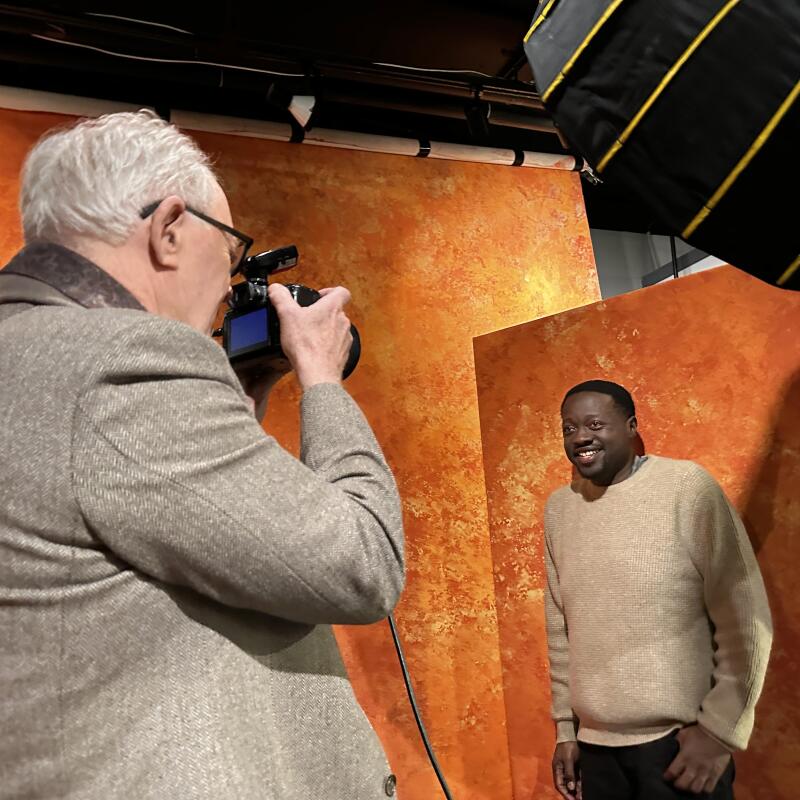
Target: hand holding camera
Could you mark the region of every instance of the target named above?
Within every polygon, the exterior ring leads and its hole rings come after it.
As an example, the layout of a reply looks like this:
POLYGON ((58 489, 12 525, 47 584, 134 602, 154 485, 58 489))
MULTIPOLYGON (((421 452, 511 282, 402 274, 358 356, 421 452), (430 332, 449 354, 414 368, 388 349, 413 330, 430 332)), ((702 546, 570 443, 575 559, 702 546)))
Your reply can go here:
POLYGON ((280 323, 282 349, 296 373, 301 387, 305 390, 318 383, 340 383, 350 352, 353 339, 350 322, 343 309, 350 299, 350 292, 342 287, 321 290, 319 300, 312 305, 304 307, 299 305, 285 286, 280 284, 271 284, 268 288, 269 298, 277 313, 280 323))
POLYGON ((234 286, 229 301, 230 309, 225 315, 222 327, 213 333, 222 337, 224 349, 248 394, 253 399, 257 417, 272 384, 287 371, 294 368, 303 391, 315 384, 326 382, 339 383, 353 372, 360 358, 360 339, 357 329, 349 321, 343 310, 351 296, 342 286, 318 291, 299 284, 268 284, 269 276, 292 268, 298 263, 297 247, 291 245, 249 257, 244 264, 245 281, 234 286))

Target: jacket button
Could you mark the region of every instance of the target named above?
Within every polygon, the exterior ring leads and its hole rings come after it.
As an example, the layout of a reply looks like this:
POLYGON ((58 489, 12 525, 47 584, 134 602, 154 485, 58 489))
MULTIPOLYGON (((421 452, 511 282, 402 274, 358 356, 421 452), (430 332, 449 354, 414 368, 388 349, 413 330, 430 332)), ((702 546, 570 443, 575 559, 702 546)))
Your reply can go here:
POLYGON ((384 791, 387 796, 390 797, 394 796, 396 788, 397 780, 395 774, 391 774, 384 780, 384 791))

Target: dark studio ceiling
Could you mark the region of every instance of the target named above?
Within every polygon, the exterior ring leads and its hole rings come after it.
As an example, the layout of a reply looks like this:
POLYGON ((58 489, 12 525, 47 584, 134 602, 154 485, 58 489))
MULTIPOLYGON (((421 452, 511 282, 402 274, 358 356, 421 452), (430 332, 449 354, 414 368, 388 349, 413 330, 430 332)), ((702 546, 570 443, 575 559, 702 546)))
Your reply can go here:
MULTIPOLYGON (((534 0, 407 0, 398 4, 386 2, 243 2, 125 1, 104 2, 0 4, 0 84, 153 106, 165 115, 175 109, 290 122, 286 104, 294 93, 316 97, 312 126, 416 138, 557 153, 569 152, 543 107, 520 45, 536 6, 534 0)), ((608 185, 592 186, 583 180, 584 194, 591 227, 662 233, 641 208, 608 185)))

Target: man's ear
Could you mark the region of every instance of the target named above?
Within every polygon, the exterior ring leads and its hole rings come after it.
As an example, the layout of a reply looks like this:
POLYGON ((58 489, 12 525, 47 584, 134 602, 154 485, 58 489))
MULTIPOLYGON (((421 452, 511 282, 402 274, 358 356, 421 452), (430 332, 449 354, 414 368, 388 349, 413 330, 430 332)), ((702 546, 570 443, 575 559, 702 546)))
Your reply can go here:
POLYGON ((161 268, 170 269, 177 269, 179 260, 179 253, 183 247, 186 234, 186 204, 180 197, 170 196, 161 202, 150 219, 150 233, 149 240, 151 252, 154 260, 161 268))
POLYGON ((631 416, 628 421, 628 428, 629 438, 636 438, 638 431, 638 422, 636 416, 631 416))

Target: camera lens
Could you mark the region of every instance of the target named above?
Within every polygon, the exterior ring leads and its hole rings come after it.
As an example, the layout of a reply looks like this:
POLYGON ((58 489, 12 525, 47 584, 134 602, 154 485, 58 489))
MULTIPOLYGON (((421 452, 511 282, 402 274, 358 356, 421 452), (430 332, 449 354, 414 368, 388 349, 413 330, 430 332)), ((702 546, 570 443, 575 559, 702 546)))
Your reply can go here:
POLYGON ((245 307, 257 301, 264 300, 267 296, 265 287, 246 281, 237 284, 232 287, 232 293, 229 302, 230 308, 235 309, 245 307))

